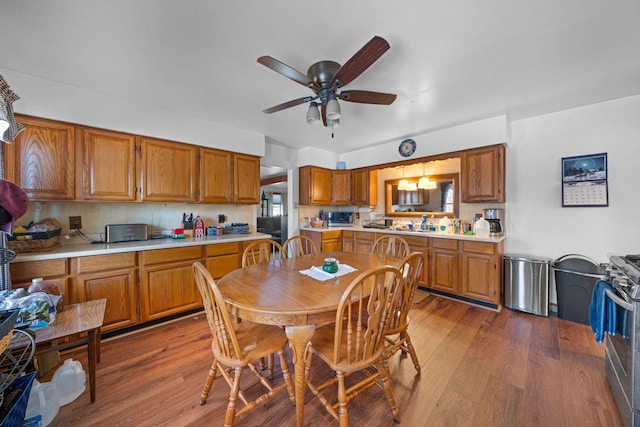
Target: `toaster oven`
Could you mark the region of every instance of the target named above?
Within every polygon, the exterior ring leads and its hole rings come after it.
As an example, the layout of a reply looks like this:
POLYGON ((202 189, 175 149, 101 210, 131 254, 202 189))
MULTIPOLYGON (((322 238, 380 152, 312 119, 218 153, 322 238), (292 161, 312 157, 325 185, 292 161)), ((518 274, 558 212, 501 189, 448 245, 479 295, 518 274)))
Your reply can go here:
POLYGON ((149 228, 147 224, 113 224, 105 226, 105 242, 108 243, 148 240, 148 236, 149 228))

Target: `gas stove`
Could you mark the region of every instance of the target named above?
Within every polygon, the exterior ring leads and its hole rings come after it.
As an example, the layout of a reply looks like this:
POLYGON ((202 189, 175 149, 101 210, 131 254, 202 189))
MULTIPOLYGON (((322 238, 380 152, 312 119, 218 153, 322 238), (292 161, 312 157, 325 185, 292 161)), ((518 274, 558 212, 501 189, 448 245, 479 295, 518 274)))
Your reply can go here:
POLYGON ((625 299, 640 300, 640 255, 633 255, 617 256, 610 256, 611 271, 608 268, 607 272, 610 276, 610 280, 612 285, 625 299))
POLYGON ((617 317, 616 332, 612 333, 607 332, 605 342, 605 373, 625 426, 640 427, 640 344, 640 279, 640 255, 626 255, 624 256, 610 256, 610 263, 607 267, 606 276, 614 289, 613 293, 607 290, 607 295, 616 306, 617 317))

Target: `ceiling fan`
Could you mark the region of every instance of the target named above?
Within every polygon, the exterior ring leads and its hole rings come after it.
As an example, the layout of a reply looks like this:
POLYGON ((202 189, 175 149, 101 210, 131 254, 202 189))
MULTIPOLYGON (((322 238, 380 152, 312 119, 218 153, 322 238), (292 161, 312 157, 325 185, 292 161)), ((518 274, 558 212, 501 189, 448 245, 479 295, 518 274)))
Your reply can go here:
POLYGON ((269 114, 305 103, 311 103, 307 114, 307 122, 311 124, 320 122, 320 115, 324 126, 339 124, 340 114, 340 107, 337 100, 368 104, 391 105, 395 100, 397 95, 385 93, 357 90, 339 90, 359 76, 384 54, 391 47, 383 37, 375 36, 343 65, 333 61, 319 61, 309 67, 306 75, 270 56, 262 56, 256 61, 298 83, 310 88, 314 92, 314 96, 309 96, 292 100, 263 110, 264 113, 269 114), (321 115, 317 108, 321 106, 321 115))

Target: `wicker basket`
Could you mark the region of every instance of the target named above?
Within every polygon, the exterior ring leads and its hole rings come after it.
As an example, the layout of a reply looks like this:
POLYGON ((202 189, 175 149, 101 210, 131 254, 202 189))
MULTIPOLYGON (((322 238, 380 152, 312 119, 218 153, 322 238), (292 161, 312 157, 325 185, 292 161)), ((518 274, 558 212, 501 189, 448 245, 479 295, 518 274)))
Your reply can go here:
POLYGON ((59 242, 59 237, 61 233, 61 228, 47 232, 29 233, 14 233, 14 235, 10 237, 7 243, 7 247, 18 253, 48 251, 55 249, 59 242))
POLYGON ((18 309, 14 310, 9 310, 0 312, 0 354, 2 354, 9 344, 13 333, 13 329, 15 325, 18 314, 18 309))

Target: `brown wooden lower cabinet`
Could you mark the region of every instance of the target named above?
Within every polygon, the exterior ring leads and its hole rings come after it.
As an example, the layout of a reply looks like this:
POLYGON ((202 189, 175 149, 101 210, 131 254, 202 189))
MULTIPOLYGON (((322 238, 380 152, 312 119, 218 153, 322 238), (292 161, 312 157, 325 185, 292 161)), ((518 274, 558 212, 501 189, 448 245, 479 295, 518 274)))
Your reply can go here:
POLYGON ((243 250, 243 246, 242 242, 232 242, 213 245, 208 245, 206 248, 206 257, 207 255, 206 267, 211 273, 214 279, 218 279, 226 274, 239 268, 241 268, 241 262, 243 250))
POLYGON ((402 236, 407 242, 409 244, 410 252, 419 252, 423 254, 423 264, 422 277, 419 283, 419 286, 427 287, 428 283, 429 261, 429 240, 427 237, 411 236, 402 236))
POLYGON ((164 249, 153 250, 140 252, 141 275, 140 298, 140 321, 145 322, 158 319, 201 307, 202 301, 193 276, 192 267, 193 262, 203 260, 203 246, 192 246, 187 248, 164 249))
POLYGON ((70 296, 73 302, 82 302, 104 298, 107 300, 102 331, 106 332, 138 324, 137 253, 132 252, 118 254, 100 255, 72 258, 70 262, 73 276, 70 296))
POLYGON ((320 252, 342 251, 342 230, 331 230, 315 231, 301 230, 299 234, 310 238, 314 243, 320 252))
POLYGON ((354 232, 350 230, 343 230, 342 235, 342 250, 346 252, 353 252, 354 250, 354 232))
MULTIPOLYGON (((482 242, 451 238, 430 237, 425 235, 400 235, 408 242, 411 252, 419 252, 423 254, 424 260, 422 279, 419 285, 436 291, 440 291, 452 296, 456 296, 497 307, 501 302, 501 294, 500 287, 502 271, 503 242, 482 242)), ((370 252, 375 239, 389 233, 382 231, 371 232, 351 230, 344 230, 342 237, 343 251, 370 252)), ((314 234, 319 239, 320 232, 307 232, 312 238, 314 234)))
POLYGON ((134 252, 55 259, 38 261, 12 262, 10 268, 13 289, 29 287, 33 278, 42 277, 46 280, 59 282, 64 289, 64 305, 103 298, 107 300, 102 332, 110 332, 201 308, 203 303, 193 277, 192 266, 194 261, 204 262, 216 280, 241 266, 242 252, 253 240, 134 252))
POLYGON ((463 241, 462 266, 462 296, 491 303, 496 305, 500 304, 500 285, 503 248, 503 242, 497 243, 475 242, 463 241))
POLYGON ((376 233, 358 231, 354 231, 354 252, 361 253, 371 253, 373 246, 374 240, 376 236, 376 233))
POLYGON ((456 294, 460 294, 458 240, 430 238, 429 257, 429 283, 431 288, 449 293, 456 294))
POLYGON ((24 288, 26 290, 31 284, 33 278, 41 277, 47 280, 55 281, 61 284, 66 298, 63 303, 67 303, 69 291, 68 280, 69 272, 68 259, 65 258, 61 259, 55 259, 39 261, 33 261, 14 263, 9 264, 12 289, 24 288))

